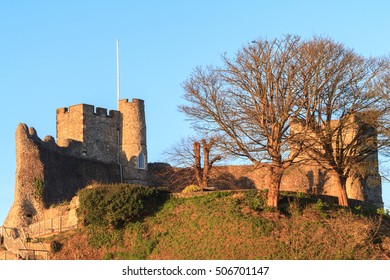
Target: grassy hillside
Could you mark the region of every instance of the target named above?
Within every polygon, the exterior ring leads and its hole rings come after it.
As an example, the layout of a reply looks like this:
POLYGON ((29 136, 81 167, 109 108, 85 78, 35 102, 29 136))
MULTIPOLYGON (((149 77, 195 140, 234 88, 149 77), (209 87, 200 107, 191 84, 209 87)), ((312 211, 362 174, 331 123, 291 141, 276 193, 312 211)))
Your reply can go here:
POLYGON ((146 209, 139 198, 138 200, 142 215, 133 216, 119 227, 114 224, 89 223, 83 228, 50 238, 52 243, 56 244, 52 259, 390 259, 390 223, 386 215, 364 214, 360 207, 356 207, 352 210, 332 206, 320 199, 310 199, 301 195, 284 197, 281 211, 273 211, 264 207, 264 194, 251 191, 240 192, 214 192, 190 197, 170 197, 164 196, 164 200, 153 209, 149 204, 146 209))

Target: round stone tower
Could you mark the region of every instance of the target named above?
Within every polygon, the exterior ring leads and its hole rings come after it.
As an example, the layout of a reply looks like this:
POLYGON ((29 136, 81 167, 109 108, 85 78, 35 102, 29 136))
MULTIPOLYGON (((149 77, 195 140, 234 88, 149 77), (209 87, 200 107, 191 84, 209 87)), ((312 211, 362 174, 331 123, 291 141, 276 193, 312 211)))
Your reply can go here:
POLYGON ((144 105, 144 101, 139 99, 133 99, 130 103, 127 98, 119 101, 119 110, 122 116, 122 120, 119 133, 120 137, 119 163, 122 171, 122 181, 125 182, 147 184, 147 156, 146 133, 146 126, 144 105))

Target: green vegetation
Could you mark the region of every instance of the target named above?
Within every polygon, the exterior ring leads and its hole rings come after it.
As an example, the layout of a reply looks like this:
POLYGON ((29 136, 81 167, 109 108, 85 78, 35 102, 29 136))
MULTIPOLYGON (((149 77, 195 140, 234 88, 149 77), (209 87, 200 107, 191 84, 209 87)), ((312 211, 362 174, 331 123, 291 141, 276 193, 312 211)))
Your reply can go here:
POLYGON ((267 194, 267 190, 265 191, 251 190, 245 192, 245 202, 247 206, 251 209, 255 211, 261 211, 265 209, 266 207, 267 194))
POLYGON ((94 225, 87 227, 88 243, 92 248, 98 249, 104 246, 109 247, 111 247, 115 245, 122 245, 123 241, 123 234, 122 230, 118 230, 108 229, 106 227, 98 226, 92 226, 94 225))
POLYGON ((187 186, 187 187, 183 189, 182 193, 188 193, 201 192, 202 190, 202 188, 196 185, 191 185, 187 186))
POLYGON ((91 188, 84 189, 79 191, 80 205, 78 209, 78 215, 81 219, 84 225, 103 226, 108 226, 116 228, 122 228, 126 223, 136 221, 144 216, 149 212, 154 210, 160 206, 167 197, 168 192, 164 189, 147 187, 139 185, 131 185, 122 184, 118 185, 103 185, 91 188))
POLYGON ((34 196, 37 200, 41 200, 43 199, 44 191, 44 181, 41 179, 39 179, 35 177, 33 179, 34 192, 34 196))
MULTIPOLYGON (((138 186, 131 186, 124 192, 121 186, 114 190, 120 193, 132 193, 137 199, 129 195, 122 203, 129 206, 132 211, 119 211, 132 214, 130 219, 122 220, 123 214, 117 215, 121 223, 114 223, 108 206, 105 214, 95 206, 96 210, 104 222, 95 222, 98 217, 96 212, 93 216, 89 205, 85 208, 86 201, 82 201, 84 220, 87 226, 78 230, 77 234, 61 237, 60 242, 65 246, 52 257, 58 259, 76 258, 89 259, 302 259, 382 259, 390 255, 388 249, 390 220, 383 214, 369 213, 362 211, 357 215, 351 210, 330 204, 323 198, 312 198, 286 193, 281 200, 281 205, 286 207, 280 212, 270 211, 265 205, 266 193, 255 191, 227 192, 212 192, 190 197, 169 197, 152 211, 145 212, 146 200, 156 198, 163 194, 162 190, 155 189, 150 193, 138 186)), ((104 188, 85 190, 93 199, 109 200, 99 192, 109 192, 104 188)), ((111 189, 109 197, 116 197, 111 189)))
POLYGON ((385 209, 379 208, 377 210, 377 214, 380 215, 382 215, 389 218, 390 217, 390 213, 389 209, 385 209))

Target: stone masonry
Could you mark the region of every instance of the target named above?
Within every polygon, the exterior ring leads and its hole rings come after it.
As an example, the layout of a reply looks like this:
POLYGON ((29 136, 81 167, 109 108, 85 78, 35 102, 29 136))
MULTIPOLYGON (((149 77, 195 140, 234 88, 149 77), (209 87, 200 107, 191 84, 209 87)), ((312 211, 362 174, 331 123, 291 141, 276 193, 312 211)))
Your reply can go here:
POLYGON ((143 101, 135 98, 130 102, 126 99, 119 101, 119 111, 100 108, 85 104, 81 104, 58 109, 56 114, 57 122, 56 141, 50 135, 41 140, 34 129, 22 123, 16 129, 16 170, 14 202, 4 223, 5 226, 14 227, 22 227, 37 221, 41 220, 45 209, 52 205, 71 200, 78 190, 95 181, 99 182, 116 183, 121 182, 147 184, 147 161, 146 126, 143 101))
MULTIPOLYGON (((35 129, 24 124, 19 124, 16 131, 16 172, 14 201, 3 226, 14 227, 23 227, 46 218, 49 206, 73 199, 77 191, 94 182, 109 183, 117 183, 121 182, 168 187, 173 191, 180 191, 188 185, 194 183, 191 169, 178 169, 164 163, 147 164, 147 155, 145 111, 143 100, 134 99, 130 102, 126 99, 119 101, 119 110, 109 110, 84 104, 57 109, 56 115, 57 121, 56 140, 48 135, 41 141, 35 129)), ((292 165, 282 176, 281 190, 335 196, 334 179, 329 172, 313 164, 305 163, 292 165)), ((212 169, 210 184, 217 189, 267 189, 269 184, 269 165, 263 164, 255 168, 249 165, 233 166, 216 166, 212 169)), ((347 178, 347 194, 349 198, 370 202, 379 207, 383 207, 381 183, 378 168, 378 153, 368 157, 369 172, 361 177, 347 178)))

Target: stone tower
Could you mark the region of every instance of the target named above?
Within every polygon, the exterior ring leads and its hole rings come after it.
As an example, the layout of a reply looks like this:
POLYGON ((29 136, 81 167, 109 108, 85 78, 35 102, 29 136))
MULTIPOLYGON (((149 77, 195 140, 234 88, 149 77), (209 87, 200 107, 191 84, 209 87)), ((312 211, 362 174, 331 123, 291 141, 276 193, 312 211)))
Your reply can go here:
POLYGON ((84 158, 113 164, 117 164, 120 171, 121 177, 119 181, 124 182, 145 184, 147 179, 147 160, 146 129, 144 101, 139 99, 133 99, 130 103, 127 98, 119 101, 119 111, 100 108, 95 109, 93 105, 80 104, 64 108, 57 109, 57 144, 62 147, 66 147, 66 152, 71 155, 84 158))
POLYGON ((125 182, 130 182, 141 183, 147 181, 147 156, 146 133, 146 124, 145 117, 144 100, 134 99, 130 102, 126 99, 119 101, 119 110, 122 117, 122 121, 120 127, 120 139, 121 147, 120 162, 123 176, 122 179, 125 182))

